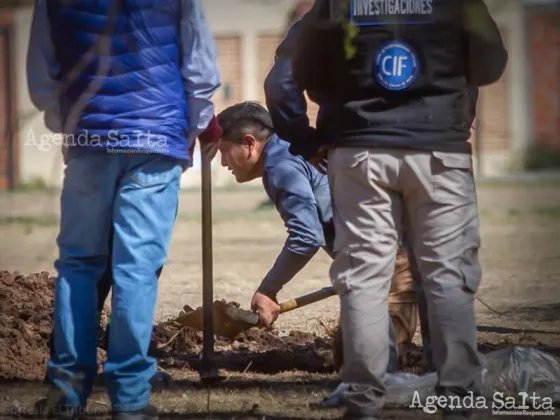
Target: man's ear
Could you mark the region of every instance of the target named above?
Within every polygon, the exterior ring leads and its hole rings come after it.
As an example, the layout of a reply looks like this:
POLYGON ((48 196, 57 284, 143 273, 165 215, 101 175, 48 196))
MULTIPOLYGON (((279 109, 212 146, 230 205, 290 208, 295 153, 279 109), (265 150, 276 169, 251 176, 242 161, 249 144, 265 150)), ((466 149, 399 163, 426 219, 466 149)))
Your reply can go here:
POLYGON ((242 144, 251 148, 253 148, 255 145, 257 141, 255 137, 251 134, 245 134, 242 139, 242 144))
POLYGON ((242 139, 242 144, 247 147, 248 153, 248 157, 251 158, 256 151, 257 139, 251 134, 245 134, 242 139))

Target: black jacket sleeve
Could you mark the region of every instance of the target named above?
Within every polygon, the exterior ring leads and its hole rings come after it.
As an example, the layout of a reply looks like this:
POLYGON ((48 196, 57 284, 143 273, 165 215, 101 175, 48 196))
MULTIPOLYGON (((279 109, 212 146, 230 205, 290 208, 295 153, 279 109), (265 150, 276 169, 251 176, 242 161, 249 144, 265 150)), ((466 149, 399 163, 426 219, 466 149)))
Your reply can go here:
POLYGON ((465 33, 466 44, 467 64, 468 68, 467 72, 469 84, 478 87, 495 83, 502 75, 506 67, 508 60, 508 54, 505 48, 501 34, 486 5, 483 0, 464 0, 463 15, 463 29, 465 33))
POLYGON ((344 26, 339 22, 334 22, 330 20, 328 0, 316 0, 312 8, 302 19, 302 28, 292 62, 294 80, 299 89, 330 97, 336 96, 342 88, 340 83, 345 65, 344 46, 344 26))
POLYGON ((315 129, 311 126, 307 113, 307 101, 303 91, 296 84, 293 79, 292 68, 292 56, 300 37, 302 21, 300 20, 293 25, 285 38, 276 50, 274 65, 265 80, 264 87, 267 107, 273 122, 275 131, 279 137, 291 144, 290 151, 295 155, 301 155, 306 159, 315 154, 318 148, 315 129))

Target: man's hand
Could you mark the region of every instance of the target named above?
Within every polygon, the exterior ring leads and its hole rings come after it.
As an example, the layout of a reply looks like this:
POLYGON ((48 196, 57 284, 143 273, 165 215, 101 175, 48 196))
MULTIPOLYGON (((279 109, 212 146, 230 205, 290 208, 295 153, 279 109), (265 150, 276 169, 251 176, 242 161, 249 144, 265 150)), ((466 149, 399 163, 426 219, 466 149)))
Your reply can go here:
POLYGON ((206 143, 201 142, 201 148, 203 155, 207 157, 210 161, 213 160, 217 153, 219 149, 220 141, 218 140, 219 141, 206 143))
POLYGON ((223 133, 222 129, 219 124, 217 118, 214 116, 205 131, 199 135, 200 146, 203 154, 205 156, 211 161, 216 155, 219 148, 220 142, 221 137, 223 133))
POLYGON ((251 303, 251 309, 259 314, 259 324, 264 327, 269 327, 278 317, 280 313, 280 306, 277 302, 275 298, 272 298, 260 292, 256 292, 253 297, 251 303))
POLYGON ((314 156, 309 158, 309 162, 317 168, 321 173, 326 174, 327 168, 327 159, 330 146, 321 146, 314 156))

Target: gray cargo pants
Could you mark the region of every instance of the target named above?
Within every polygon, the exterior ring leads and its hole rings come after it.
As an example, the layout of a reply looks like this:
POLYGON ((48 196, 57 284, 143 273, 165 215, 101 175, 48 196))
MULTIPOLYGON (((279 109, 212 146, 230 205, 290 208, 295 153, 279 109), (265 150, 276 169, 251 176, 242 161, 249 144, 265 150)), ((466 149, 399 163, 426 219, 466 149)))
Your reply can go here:
POLYGON ((431 342, 430 338, 429 323, 427 312, 427 303, 426 296, 424 292, 420 274, 413 251, 412 245, 406 240, 406 232, 404 232, 403 245, 407 252, 412 278, 413 278, 418 305, 418 312, 423 351, 427 361, 427 369, 430 373, 436 370, 433 363, 431 342))
POLYGON ((341 381, 350 385, 346 395, 347 416, 380 416, 386 390, 382 378, 386 372, 389 356, 389 341, 388 294, 395 263, 397 245, 404 229, 412 248, 426 297, 433 361, 438 374, 437 394, 462 397, 470 391, 477 392, 481 371, 481 360, 477 351, 474 299, 481 278, 478 251, 480 245, 477 200, 471 156, 464 154, 356 148, 334 148, 329 153, 329 178, 332 196, 336 236, 334 244, 335 258, 330 270, 330 277, 339 294, 345 359, 341 371, 341 381))

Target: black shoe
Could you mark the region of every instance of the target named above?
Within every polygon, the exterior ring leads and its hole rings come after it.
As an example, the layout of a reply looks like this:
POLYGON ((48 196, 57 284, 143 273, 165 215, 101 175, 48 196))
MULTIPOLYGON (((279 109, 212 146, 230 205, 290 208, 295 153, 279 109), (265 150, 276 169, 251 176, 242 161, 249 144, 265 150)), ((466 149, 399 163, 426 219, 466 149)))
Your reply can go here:
POLYGON ((158 413, 157 408, 151 405, 147 405, 147 406, 140 410, 135 411, 117 412, 112 415, 112 420, 158 420, 158 413))

